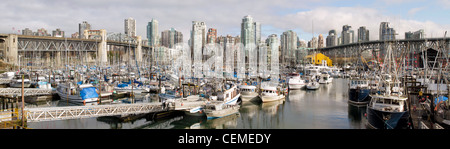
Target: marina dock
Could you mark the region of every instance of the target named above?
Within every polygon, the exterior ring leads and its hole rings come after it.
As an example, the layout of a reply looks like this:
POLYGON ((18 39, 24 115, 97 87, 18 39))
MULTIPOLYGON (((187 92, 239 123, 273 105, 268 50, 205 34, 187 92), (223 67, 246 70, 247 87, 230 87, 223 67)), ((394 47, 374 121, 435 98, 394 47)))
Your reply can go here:
POLYGON ((124 116, 132 114, 139 114, 146 113, 159 112, 169 110, 164 107, 162 103, 137 103, 135 104, 124 104, 104 105, 82 106, 55 107, 41 108, 26 108, 24 109, 26 117, 27 122, 46 121, 59 120, 84 118, 106 116, 115 116, 117 115, 124 116))

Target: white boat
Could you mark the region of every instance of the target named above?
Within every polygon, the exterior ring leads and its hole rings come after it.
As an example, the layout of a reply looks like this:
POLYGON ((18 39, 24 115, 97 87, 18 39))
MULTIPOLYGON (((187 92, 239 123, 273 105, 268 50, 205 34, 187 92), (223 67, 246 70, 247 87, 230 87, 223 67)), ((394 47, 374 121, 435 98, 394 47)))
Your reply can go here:
POLYGON ((115 86, 114 89, 117 92, 129 92, 138 93, 149 92, 149 88, 145 86, 134 86, 126 84, 122 84, 122 85, 115 86))
POLYGON ((287 79, 289 90, 301 89, 306 86, 305 80, 301 79, 300 74, 296 73, 290 73, 287 75, 287 79))
POLYGON ((285 99, 285 96, 279 91, 278 91, 276 86, 265 85, 261 87, 262 91, 260 97, 263 103, 266 102, 278 101, 279 100, 285 99))
POLYGON ((245 102, 254 100, 258 97, 258 93, 256 87, 257 86, 246 85, 242 85, 240 86, 241 98, 243 102, 245 102))
POLYGON ((29 88, 31 85, 30 76, 26 74, 16 74, 11 80, 11 82, 9 84, 10 87, 15 88, 21 88, 22 86, 22 75, 25 75, 23 76, 24 78, 23 80, 24 88, 29 88))
POLYGON ((225 87, 226 90, 222 92, 218 92, 217 91, 216 96, 211 96, 211 98, 216 100, 225 102, 225 104, 229 104, 233 105, 237 103, 238 100, 241 95, 241 94, 237 88, 237 86, 235 84, 231 83, 227 83, 226 82, 225 87))
POLYGON ((15 72, 5 72, 1 74, 0 78, 3 79, 11 80, 14 76, 15 72))
POLYGON ((71 84, 61 83, 62 84, 58 84, 58 86, 56 90, 57 94, 60 96, 61 100, 68 100, 74 102, 86 103, 91 102, 96 102, 99 100, 99 96, 97 92, 97 88, 93 86, 91 85, 93 84, 84 84, 78 85, 76 86, 71 84))
POLYGON ((320 76, 319 83, 322 84, 327 84, 332 83, 333 78, 326 72, 322 72, 322 74, 320 76))
POLYGON ((319 83, 315 81, 312 81, 308 83, 306 87, 308 88, 306 89, 313 90, 317 90, 320 86, 320 84, 319 83))
POLYGON ((203 110, 207 117, 207 119, 212 119, 219 118, 231 115, 239 112, 239 105, 233 105, 227 104, 224 102, 220 102, 216 101, 210 103, 205 106, 204 110, 203 110))
POLYGON ((409 112, 406 100, 409 98, 402 96, 385 94, 383 95, 371 95, 372 98, 367 108, 367 112, 368 126, 375 129, 399 129, 406 128, 410 122, 409 119, 409 112))

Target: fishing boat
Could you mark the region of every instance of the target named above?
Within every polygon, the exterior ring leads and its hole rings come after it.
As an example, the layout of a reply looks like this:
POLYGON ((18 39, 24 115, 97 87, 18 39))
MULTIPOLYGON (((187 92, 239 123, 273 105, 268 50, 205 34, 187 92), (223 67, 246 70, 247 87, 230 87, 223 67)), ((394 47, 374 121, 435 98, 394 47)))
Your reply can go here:
POLYGON ((277 86, 266 84, 267 85, 263 85, 261 89, 262 89, 260 97, 263 103, 267 102, 271 102, 280 100, 285 99, 284 93, 283 95, 281 91, 277 88, 277 86))
POLYGON ((26 74, 21 74, 23 73, 19 74, 14 75, 14 76, 11 80, 9 84, 10 87, 15 88, 21 88, 22 86, 22 75, 23 77, 23 82, 24 86, 22 87, 27 88, 28 88, 32 85, 31 84, 30 76, 26 74))
POLYGON ((244 102, 252 101, 256 100, 258 96, 258 92, 257 91, 256 86, 245 85, 241 85, 240 88, 241 96, 241 100, 244 102))
POLYGON ((370 95, 371 89, 368 82, 369 82, 369 80, 357 78, 352 78, 349 83, 349 90, 348 92, 349 98, 348 102, 354 104, 365 104, 369 103, 370 99, 371 99, 369 95, 370 95))
POLYGON ((83 103, 96 102, 99 100, 99 96, 97 92, 97 88, 95 87, 91 84, 82 84, 72 85, 70 82, 68 85, 64 83, 60 83, 62 84, 59 84, 56 90, 57 94, 60 96, 61 100, 66 100, 74 102, 83 103))
POLYGON ((286 78, 287 78, 287 79, 289 90, 301 89, 306 86, 305 80, 301 79, 300 74, 296 73, 289 73, 286 78))
POLYGON ((225 102, 217 101, 213 101, 206 105, 204 109, 203 110, 207 117, 207 119, 213 119, 225 117, 239 112, 240 105, 234 105, 226 104, 225 102))
POLYGON ((371 98, 372 98, 367 108, 367 112, 368 126, 369 128, 378 129, 402 129, 407 128, 409 121, 409 114, 406 100, 409 98, 403 96, 389 95, 372 95, 371 98))

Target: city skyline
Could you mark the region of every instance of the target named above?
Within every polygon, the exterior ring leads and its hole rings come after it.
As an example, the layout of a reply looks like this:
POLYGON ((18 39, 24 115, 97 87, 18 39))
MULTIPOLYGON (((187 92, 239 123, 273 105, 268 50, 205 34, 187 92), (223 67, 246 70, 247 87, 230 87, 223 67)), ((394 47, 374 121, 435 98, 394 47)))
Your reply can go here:
MULTIPOLYGON (((16 33, 20 30, 27 28, 34 30, 42 28, 53 30, 59 28, 65 32, 66 36, 77 32, 79 23, 86 21, 97 29, 105 29, 109 32, 123 33, 123 19, 131 17, 136 20, 137 35, 146 38, 146 25, 153 18, 158 20, 160 30, 175 28, 186 35, 190 34, 191 22, 195 20, 205 22, 209 27, 217 29, 217 35, 229 35, 233 36, 240 35, 241 29, 241 20, 243 16, 250 15, 261 24, 261 40, 265 40, 269 35, 274 34, 280 35, 287 30, 292 30, 298 34, 300 40, 308 40, 321 34, 325 36, 328 35, 328 31, 334 29, 340 35, 342 26, 347 24, 355 30, 362 26, 366 26, 367 30, 371 31, 370 40, 378 40, 380 22, 390 22, 390 27, 394 28, 398 34, 396 39, 404 39, 405 32, 423 29, 427 37, 444 37, 444 32, 450 28, 450 19, 444 19, 450 7, 450 0, 427 1, 415 0, 407 2, 400 0, 387 1, 383 0, 373 1, 330 1, 326 0, 313 2, 307 1, 294 1, 286 0, 275 3, 268 1, 218 1, 212 2, 200 0, 192 1, 128 1, 124 2, 118 1, 111 2, 93 1, 62 2, 58 1, 35 1, 27 2, 23 1, 19 3, 6 0, 2 9, 6 12, 0 20, 4 22, 0 25, 0 33, 16 33), (238 2, 241 5, 233 5, 238 2), (55 8, 50 10, 46 8, 55 8)), ((184 36, 183 42, 189 41, 189 36, 184 36)))

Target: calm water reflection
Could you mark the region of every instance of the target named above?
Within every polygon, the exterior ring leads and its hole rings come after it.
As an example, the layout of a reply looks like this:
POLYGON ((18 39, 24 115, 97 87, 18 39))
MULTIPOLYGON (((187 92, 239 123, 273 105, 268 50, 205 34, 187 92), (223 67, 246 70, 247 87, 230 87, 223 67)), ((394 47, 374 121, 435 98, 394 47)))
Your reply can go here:
MULTIPOLYGON (((218 119, 208 120, 204 117, 195 117, 179 115, 171 118, 154 121, 146 118, 142 118, 131 122, 120 122, 112 117, 90 118, 84 119, 29 123, 29 127, 33 128, 44 129, 62 128, 63 129, 160 129, 253 129, 346 129, 365 129, 365 125, 367 120, 364 116, 366 106, 360 107, 351 105, 347 103, 348 95, 347 91, 349 82, 345 79, 334 79, 332 84, 323 85, 316 91, 300 90, 290 91, 287 98, 283 101, 268 103, 255 103, 251 102, 242 104, 239 114, 233 115, 218 119)), ((151 99, 144 99, 143 102, 149 102, 145 100, 151 101, 151 99)))

